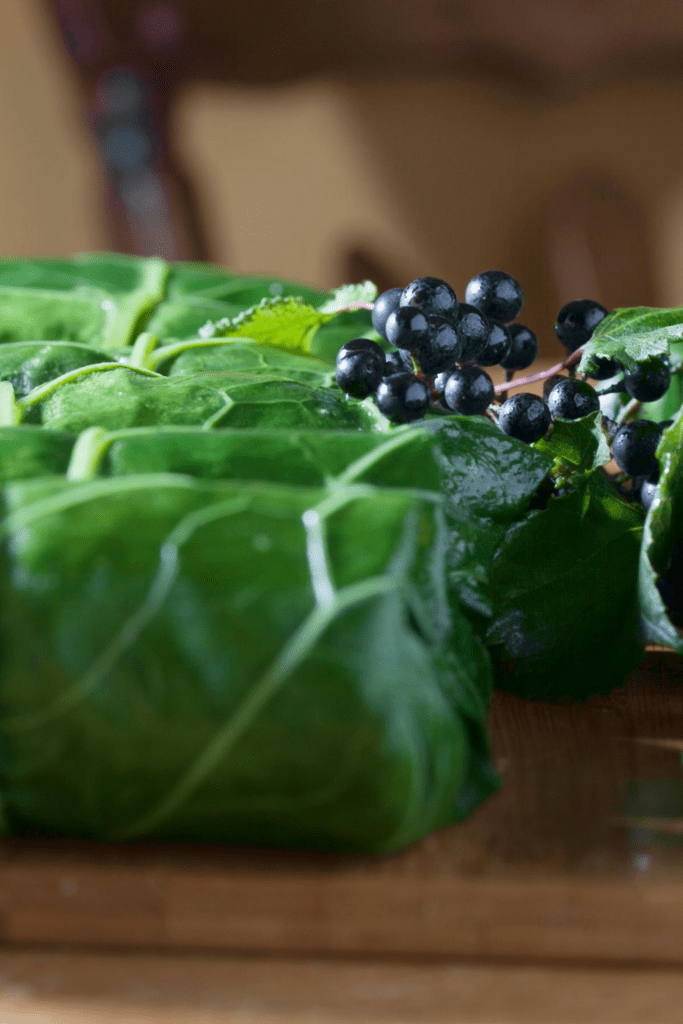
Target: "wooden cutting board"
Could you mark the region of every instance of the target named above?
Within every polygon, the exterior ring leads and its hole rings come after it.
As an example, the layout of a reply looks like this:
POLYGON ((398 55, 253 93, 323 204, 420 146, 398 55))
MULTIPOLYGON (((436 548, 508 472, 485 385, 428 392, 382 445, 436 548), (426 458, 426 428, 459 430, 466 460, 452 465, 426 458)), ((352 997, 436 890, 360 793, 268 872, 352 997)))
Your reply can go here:
POLYGON ((400 854, 383 857, 342 857, 181 846, 111 846, 64 842, 6 842, 0 846, 0 937, 8 944, 79 945, 153 950, 244 951, 473 959, 494 957, 654 963, 683 963, 683 711, 683 661, 672 652, 650 650, 624 685, 609 697, 592 698, 585 706, 529 702, 500 692, 493 699, 490 722, 495 759, 506 780, 502 790, 461 825, 438 832, 400 854))

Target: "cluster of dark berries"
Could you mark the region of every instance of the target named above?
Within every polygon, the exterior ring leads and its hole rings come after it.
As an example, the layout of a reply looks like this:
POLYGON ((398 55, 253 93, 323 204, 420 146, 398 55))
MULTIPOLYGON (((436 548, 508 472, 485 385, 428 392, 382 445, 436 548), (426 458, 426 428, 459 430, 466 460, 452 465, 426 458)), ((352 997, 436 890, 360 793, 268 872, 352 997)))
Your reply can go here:
MULTIPOLYGON (((529 368, 538 355, 537 337, 527 326, 514 321, 523 307, 523 290, 512 276, 495 269, 476 275, 466 286, 465 302, 460 302, 450 285, 434 276, 415 279, 405 289, 393 288, 381 294, 374 303, 372 322, 377 333, 394 348, 388 353, 376 342, 361 337, 345 344, 338 352, 336 378, 342 390, 359 399, 373 395, 378 409, 393 422, 404 423, 422 418, 429 409, 441 413, 449 411, 462 415, 489 415, 504 433, 530 444, 544 437, 555 417, 574 420, 600 409, 599 393, 584 379, 576 379, 573 366, 568 377, 557 373, 544 381, 543 397, 524 391, 494 405, 495 387, 484 367, 501 365, 509 382, 515 371, 529 368)), ((657 485, 658 467, 655 450, 665 425, 638 419, 610 431, 613 457, 620 469, 634 480, 630 494, 648 508, 657 485)), ((653 357, 627 372, 616 359, 596 358, 590 377, 601 382, 621 374, 620 381, 601 393, 624 391, 639 402, 653 402, 667 391, 671 378, 668 359, 653 357)), ((609 312, 596 301, 581 299, 566 303, 558 314, 554 332, 569 354, 589 342, 596 326, 609 312)))
MULTIPOLYGON (((380 345, 367 339, 355 339, 341 348, 337 358, 337 380, 342 389, 359 399, 373 394, 378 408, 394 422, 407 422, 423 417, 429 408, 466 415, 486 415, 495 399, 494 383, 484 367, 502 366, 507 377, 532 365, 538 355, 538 341, 533 331, 523 324, 513 321, 523 309, 523 290, 513 277, 495 269, 476 275, 466 286, 465 302, 459 302, 454 290, 443 280, 432 277, 417 278, 404 289, 393 288, 380 295, 374 304, 372 320, 376 332, 395 348, 386 354, 380 345)), ((552 381, 563 386, 551 398, 521 392, 495 407, 499 427, 508 434, 531 444, 545 435, 555 414, 575 418, 598 407, 598 397, 589 385, 566 376, 552 381)), ((558 337, 572 352, 589 337, 595 325, 608 312, 596 303, 582 301, 565 306, 558 317, 558 337)))
MULTIPOLYGON (((406 422, 421 418, 429 408, 448 410, 463 415, 484 415, 494 399, 494 384, 484 368, 499 364, 510 372, 531 366, 538 353, 538 343, 533 331, 520 323, 511 323, 523 308, 523 294, 519 284, 510 275, 494 270, 479 274, 466 285, 465 302, 459 302, 455 292, 445 281, 432 277, 417 278, 404 289, 393 288, 380 295, 374 304, 372 319, 375 330, 395 349, 385 355, 381 346, 366 339, 355 339, 340 349, 337 360, 337 382, 346 392, 359 398, 374 394, 377 407, 394 422, 406 422)), ((513 419, 500 425, 510 433, 517 429, 513 419)))
MULTIPOLYGON (((663 432, 674 420, 658 423, 644 418, 622 424, 605 423, 610 438, 612 455, 618 467, 632 479, 633 486, 630 492, 622 491, 623 496, 639 500, 645 510, 649 509, 654 498, 659 478, 659 465, 655 453, 663 432)), ((662 397, 670 387, 671 373, 668 358, 652 356, 628 372, 616 359, 596 358, 590 375, 592 379, 602 381, 622 374, 621 380, 601 393, 624 392, 639 402, 652 402, 662 397)), ((609 312, 597 303, 587 300, 576 300, 565 305, 558 315, 555 328, 558 338, 569 351, 573 352, 589 340, 595 327, 609 312)), ((572 419, 569 412, 558 407, 558 395, 561 399, 571 384, 577 389, 589 387, 586 383, 558 376, 547 379, 544 386, 544 396, 550 388, 548 399, 553 414, 572 419)), ((599 399, 598 406, 586 407, 586 413, 599 406, 599 399)))

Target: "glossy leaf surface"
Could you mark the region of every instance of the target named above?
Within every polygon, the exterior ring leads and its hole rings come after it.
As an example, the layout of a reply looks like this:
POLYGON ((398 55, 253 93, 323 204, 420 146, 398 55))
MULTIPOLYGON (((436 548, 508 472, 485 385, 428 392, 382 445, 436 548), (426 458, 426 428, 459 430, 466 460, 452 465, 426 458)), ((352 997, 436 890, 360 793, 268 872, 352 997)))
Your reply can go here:
POLYGON ((602 475, 594 473, 584 477, 572 494, 550 500, 545 511, 534 511, 509 530, 493 562, 490 585, 495 596, 495 614, 486 635, 499 667, 498 686, 535 698, 581 698, 593 693, 606 693, 620 684, 642 655, 642 645, 638 637, 639 612, 637 594, 638 564, 644 512, 618 498, 602 475), (503 665, 504 659, 511 659, 513 664, 503 665))
MULTIPOLYGON (((675 423, 663 435, 656 453, 661 469, 655 499, 648 512, 644 526, 639 568, 638 585, 644 641, 667 645, 683 655, 683 628, 672 623, 665 601, 656 585, 657 580, 667 572, 674 547, 683 543, 683 416, 679 415, 675 423)), ((679 593, 683 596, 683 580, 679 578, 679 593)))
MULTIPOLYGON (((458 798, 470 773, 468 728, 481 729, 480 712, 463 682, 476 667, 468 656, 468 625, 448 610, 441 553, 446 539, 438 504, 411 493, 350 486, 330 495, 318 489, 206 482, 159 473, 85 483, 34 481, 7 487, 11 585, 3 600, 3 627, 11 635, 14 622, 31 626, 22 643, 17 632, 7 655, 2 699, 2 770, 6 816, 16 825, 115 839, 140 835, 353 850, 392 850, 460 817, 458 798), (358 530, 370 522, 376 532, 372 548, 357 546, 358 530), (36 648, 32 633, 38 627, 44 642, 36 648), (79 767, 88 764, 87 785, 79 767)), ((489 789, 475 776, 479 800, 489 789)))
MULTIPOLYGON (((440 490, 444 472, 464 475, 458 436, 439 435, 440 423, 394 430, 369 402, 350 401, 335 385, 329 360, 290 351, 247 313, 255 337, 214 339, 153 333, 152 327, 167 303, 212 303, 237 308, 304 310, 306 338, 338 317, 315 306, 368 299, 367 285, 338 294, 301 294, 302 301, 260 305, 268 281, 246 281, 208 267, 162 267, 165 296, 149 307, 151 273, 160 263, 105 257, 31 266, 6 268, 7 286, 27 293, 23 328, 31 343, 0 346, 5 363, 0 461, 4 481, 1 715, 0 772, 5 818, 10 828, 115 839, 144 836, 343 850, 392 850, 462 817, 500 785, 488 755, 485 721, 492 682, 489 657, 449 585, 446 552, 459 528, 440 490), (50 317, 37 315, 32 292, 49 295, 50 317)), ((523 483, 513 498, 521 508, 526 498, 523 483)), ((356 332, 362 311, 346 314, 356 332)))

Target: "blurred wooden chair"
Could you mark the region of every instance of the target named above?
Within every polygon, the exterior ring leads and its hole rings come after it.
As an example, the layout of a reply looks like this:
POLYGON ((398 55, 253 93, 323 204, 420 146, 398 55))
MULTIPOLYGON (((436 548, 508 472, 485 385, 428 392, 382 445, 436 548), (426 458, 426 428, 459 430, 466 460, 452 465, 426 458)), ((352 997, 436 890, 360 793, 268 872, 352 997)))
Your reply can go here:
MULTIPOLYGON (((321 75, 356 80, 361 76, 445 74, 470 69, 522 82, 544 93, 564 97, 625 72, 632 74, 656 66, 679 66, 683 52, 683 6, 673 0, 598 0, 590 6, 579 0, 529 0, 512 6, 503 0, 386 0, 370 5, 354 0, 342 9, 326 0, 297 0, 296 5, 254 0, 248 4, 229 4, 215 0, 43 0, 63 38, 80 86, 83 106, 101 157, 111 249, 174 259, 211 259, 192 179, 176 157, 168 126, 175 99, 184 86, 197 81, 252 85, 279 84, 321 75)), ((548 215, 544 246, 558 295, 590 295, 611 306, 632 301, 636 293, 645 305, 653 302, 652 272, 642 211, 620 183, 597 167, 596 172, 559 185, 548 215)), ((348 277, 372 277, 382 289, 396 283, 397 272, 371 252, 358 248, 348 254, 348 277)))

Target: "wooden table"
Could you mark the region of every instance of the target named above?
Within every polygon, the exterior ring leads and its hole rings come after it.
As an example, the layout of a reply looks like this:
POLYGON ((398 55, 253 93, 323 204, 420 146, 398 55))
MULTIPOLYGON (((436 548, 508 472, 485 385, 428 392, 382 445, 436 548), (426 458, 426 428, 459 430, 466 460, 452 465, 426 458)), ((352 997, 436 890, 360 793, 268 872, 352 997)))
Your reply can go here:
POLYGON ((586 705, 535 703, 497 692, 489 719, 495 759, 506 780, 502 790, 459 826, 436 833, 402 853, 386 857, 341 857, 213 848, 10 842, 0 847, 0 930, 6 945, 0 957, 0 1021, 279 1021, 568 1022, 680 1021, 683 1014, 683 698, 683 662, 671 652, 650 650, 623 686, 608 697, 591 698, 586 705))

